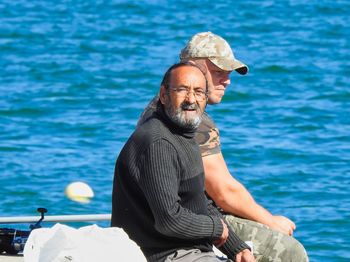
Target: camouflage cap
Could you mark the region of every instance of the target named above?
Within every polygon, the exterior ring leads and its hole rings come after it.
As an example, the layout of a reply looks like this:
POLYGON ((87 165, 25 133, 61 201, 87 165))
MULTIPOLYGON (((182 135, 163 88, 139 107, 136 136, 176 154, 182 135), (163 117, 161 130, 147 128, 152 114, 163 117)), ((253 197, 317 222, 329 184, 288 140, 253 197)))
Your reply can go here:
POLYGON ((226 71, 230 71, 235 70, 239 73, 243 75, 248 72, 248 67, 243 63, 235 58, 232 50, 229 44, 221 37, 210 32, 202 32, 194 35, 189 41, 185 47, 181 50, 180 57, 181 60, 185 59, 196 58, 207 58, 218 67, 226 71))

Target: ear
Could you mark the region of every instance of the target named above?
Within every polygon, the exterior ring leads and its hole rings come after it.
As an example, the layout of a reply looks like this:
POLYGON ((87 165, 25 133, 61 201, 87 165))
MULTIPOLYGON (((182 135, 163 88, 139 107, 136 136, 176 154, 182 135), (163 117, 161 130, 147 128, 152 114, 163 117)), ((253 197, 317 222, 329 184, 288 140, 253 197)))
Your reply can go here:
POLYGON ((167 95, 168 97, 167 92, 167 91, 165 87, 165 86, 162 85, 160 89, 159 95, 161 103, 164 105, 166 103, 167 95))

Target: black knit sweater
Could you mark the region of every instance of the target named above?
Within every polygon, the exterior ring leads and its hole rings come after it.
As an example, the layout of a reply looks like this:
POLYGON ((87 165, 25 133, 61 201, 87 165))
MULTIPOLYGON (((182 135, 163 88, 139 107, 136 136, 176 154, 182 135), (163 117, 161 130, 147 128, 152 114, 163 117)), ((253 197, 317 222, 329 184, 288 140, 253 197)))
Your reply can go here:
MULTIPOLYGON (((213 241, 221 236, 223 229, 221 221, 222 216, 219 212, 206 197, 204 191, 204 174, 200 151, 194 137, 194 130, 188 130, 180 129, 171 122, 163 111, 162 106, 161 105, 149 120, 136 129, 123 148, 117 160, 114 179, 112 206, 112 226, 122 227, 135 242, 140 246, 148 261, 164 261, 165 257, 178 249, 184 249, 197 248, 203 251, 211 251, 213 241)), ((230 230, 230 237, 221 250, 232 258, 240 251, 249 247, 230 230)))

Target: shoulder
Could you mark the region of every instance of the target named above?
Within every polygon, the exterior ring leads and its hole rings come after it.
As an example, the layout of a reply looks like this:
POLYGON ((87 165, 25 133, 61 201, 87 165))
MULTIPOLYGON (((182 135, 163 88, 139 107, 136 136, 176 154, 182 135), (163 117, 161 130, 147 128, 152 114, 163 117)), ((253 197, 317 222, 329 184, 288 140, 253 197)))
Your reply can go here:
POLYGON ((163 122, 158 118, 157 118, 155 114, 153 114, 149 116, 145 122, 137 126, 133 136, 135 136, 137 141, 137 142, 142 144, 146 142, 151 142, 156 141, 167 135, 167 128, 165 127, 163 122))
POLYGON ((136 159, 140 159, 141 156, 155 146, 158 147, 159 143, 167 143, 169 135, 167 130, 164 125, 159 119, 155 117, 151 117, 148 121, 137 127, 131 135, 125 144, 120 154, 123 159, 128 159, 134 161, 139 161, 136 159))
POLYGON ((221 152, 220 143, 220 138, 219 131, 211 117, 205 111, 202 117, 202 121, 196 132, 196 140, 200 147, 202 157, 209 155, 216 154, 220 152, 221 152))
POLYGON ((204 127, 209 128, 215 127, 215 124, 213 120, 206 111, 205 113, 204 111, 202 118, 201 126, 204 128, 204 127))
POLYGON ((144 110, 141 114, 137 124, 137 126, 139 126, 148 120, 156 110, 158 101, 159 100, 159 96, 157 94, 148 104, 144 110))
POLYGON ((161 143, 170 144, 175 144, 176 139, 174 135, 169 128, 163 121, 156 112, 152 112, 155 113, 148 117, 147 121, 139 125, 134 132, 133 137, 134 143, 137 143, 138 145, 142 145, 147 148, 152 144, 156 143, 157 144, 161 143))

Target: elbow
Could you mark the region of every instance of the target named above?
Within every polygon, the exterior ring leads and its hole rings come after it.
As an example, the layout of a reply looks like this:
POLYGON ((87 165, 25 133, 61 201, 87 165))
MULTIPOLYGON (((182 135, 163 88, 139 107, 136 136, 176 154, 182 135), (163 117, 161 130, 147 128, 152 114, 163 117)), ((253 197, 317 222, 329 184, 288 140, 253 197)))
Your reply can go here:
POLYGON ((227 202, 227 195, 224 190, 220 190, 216 192, 215 192, 213 196, 212 197, 212 198, 216 204, 220 206, 221 207, 222 207, 227 204, 228 200, 227 202))
POLYGON ((210 193, 208 192, 210 196, 214 201, 217 205, 223 208, 223 207, 228 205, 229 203, 230 194, 230 190, 226 187, 221 187, 219 188, 215 188, 217 189, 210 192, 210 193))
POLYGON ((220 196, 220 198, 219 196, 217 202, 215 201, 217 205, 223 209, 224 211, 228 211, 231 210, 232 204, 232 199, 230 202, 228 198, 224 196, 220 196))
POLYGON ((171 236, 173 232, 172 232, 171 228, 173 223, 169 220, 164 218, 160 220, 156 220, 154 225, 156 230, 160 233, 164 235, 171 236))
POLYGON ((208 192, 210 196, 217 205, 226 211, 230 211, 235 202, 240 200, 237 197, 237 190, 233 187, 229 185, 222 185, 221 187, 217 187, 216 190, 211 190, 211 192, 208 192))
POLYGON ((160 233, 163 235, 170 237, 181 238, 184 236, 184 232, 181 231, 181 224, 178 223, 180 222, 175 220, 177 219, 170 218, 167 220, 159 221, 155 223, 155 229, 160 233))
POLYGON ((163 223, 157 223, 156 221, 155 226, 156 231, 157 231, 162 234, 167 236, 172 235, 172 231, 170 230, 168 226, 167 226, 163 223))
POLYGON ((178 207, 177 206, 176 211, 173 210, 169 211, 169 210, 162 212, 159 216, 155 217, 155 229, 162 234, 168 236, 174 237, 178 235, 178 233, 176 229, 178 228, 178 223, 180 219, 180 211, 178 207))

